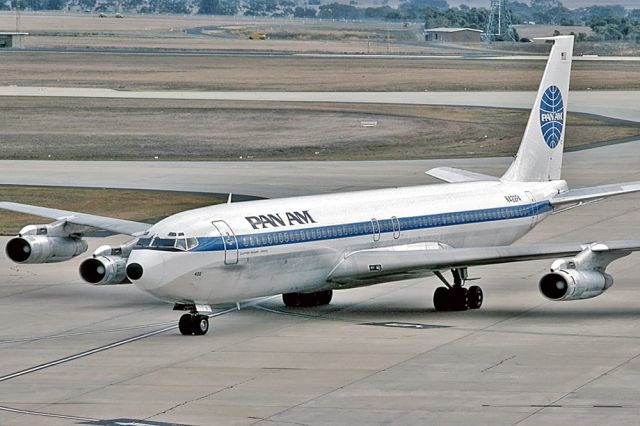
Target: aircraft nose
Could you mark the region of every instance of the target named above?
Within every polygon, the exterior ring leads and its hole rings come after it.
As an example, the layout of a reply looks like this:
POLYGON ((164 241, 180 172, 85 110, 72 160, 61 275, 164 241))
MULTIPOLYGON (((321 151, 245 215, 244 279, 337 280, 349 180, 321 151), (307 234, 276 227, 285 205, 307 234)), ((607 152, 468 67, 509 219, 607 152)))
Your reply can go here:
POLYGON ((126 273, 128 278, 133 281, 137 281, 138 280, 142 277, 143 273, 143 267, 138 263, 130 263, 126 268, 126 273))

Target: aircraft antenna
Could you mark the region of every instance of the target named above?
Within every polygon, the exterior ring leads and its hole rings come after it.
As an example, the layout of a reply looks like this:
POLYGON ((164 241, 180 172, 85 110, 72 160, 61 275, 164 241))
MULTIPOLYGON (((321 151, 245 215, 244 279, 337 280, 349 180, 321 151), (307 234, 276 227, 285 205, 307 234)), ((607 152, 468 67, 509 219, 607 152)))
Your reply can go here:
POLYGON ((515 33, 512 27, 511 14, 507 7, 507 0, 490 0, 490 12, 485 34, 486 40, 487 42, 500 41, 516 41, 515 33))

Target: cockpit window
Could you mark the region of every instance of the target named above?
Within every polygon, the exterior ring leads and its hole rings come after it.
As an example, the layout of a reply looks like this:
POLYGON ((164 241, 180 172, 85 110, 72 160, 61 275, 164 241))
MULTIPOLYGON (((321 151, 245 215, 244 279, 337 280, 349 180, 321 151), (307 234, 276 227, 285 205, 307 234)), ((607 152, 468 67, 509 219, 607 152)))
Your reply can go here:
POLYGON ((150 238, 139 238, 136 244, 136 247, 141 248, 153 248, 169 250, 188 251, 198 246, 198 239, 194 237, 185 237, 183 233, 172 232, 167 234, 168 238, 163 238, 157 235, 157 234, 150 238))

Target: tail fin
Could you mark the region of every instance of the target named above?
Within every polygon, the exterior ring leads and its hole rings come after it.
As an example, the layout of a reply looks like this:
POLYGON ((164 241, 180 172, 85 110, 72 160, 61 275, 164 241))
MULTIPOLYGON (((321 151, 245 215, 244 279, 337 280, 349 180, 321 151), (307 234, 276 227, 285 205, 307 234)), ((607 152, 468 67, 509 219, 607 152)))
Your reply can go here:
POLYGON ((516 157, 508 170, 502 177, 502 181, 521 182, 542 182, 560 179, 561 173, 568 96, 574 36, 558 36, 544 39, 554 42, 530 117, 516 157))

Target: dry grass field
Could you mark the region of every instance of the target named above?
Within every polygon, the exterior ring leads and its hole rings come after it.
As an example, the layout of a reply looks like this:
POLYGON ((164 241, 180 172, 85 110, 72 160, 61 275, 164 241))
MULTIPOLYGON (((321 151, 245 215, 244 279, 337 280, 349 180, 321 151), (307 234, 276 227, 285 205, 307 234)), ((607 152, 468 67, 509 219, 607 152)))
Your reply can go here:
MULTIPOLYGON (((377 91, 535 90, 544 69, 544 61, 513 60, 411 59, 302 57, 272 56, 207 56, 166 54, 144 55, 112 53, 0 52, 0 73, 3 85, 75 87, 100 87, 127 90, 171 89, 192 90, 377 91)), ((640 89, 640 62, 579 61, 574 63, 572 90, 640 89)))
MULTIPOLYGON (((148 100, 61 98, 7 98, 0 107, 1 159, 89 159, 192 160, 333 160, 411 159, 462 156, 514 155, 529 112, 503 109, 380 105, 148 100), (363 127, 362 121, 376 121, 377 127, 363 127)), ((640 136, 640 124, 629 123, 583 115, 571 114, 566 142, 569 147, 640 136)))
MULTIPOLYGON (((44 187, 0 186, 0 199, 4 201, 10 201, 94 214, 107 215, 117 218, 153 223, 172 214, 186 210, 221 203, 225 201, 212 195, 204 194, 152 191, 129 190, 44 187)), ((0 216, 0 235, 14 235, 24 226, 28 224, 50 223, 51 219, 43 218, 2 210, 0 216)))
MULTIPOLYGON (((109 88, 123 90, 368 91, 491 91, 536 90, 545 61, 432 58, 397 58, 266 55, 270 50, 281 52, 361 52, 365 49, 440 54, 486 51, 486 46, 466 47, 429 46, 415 40, 419 25, 403 28, 401 24, 384 22, 336 22, 169 16, 127 16, 123 19, 101 18, 88 14, 24 14, 21 29, 31 32, 27 44, 56 51, 0 51, 0 73, 3 85, 109 88), (247 32, 258 29, 276 38, 263 41, 248 41, 247 32), (239 51, 229 55, 215 54, 221 51, 239 51)), ((127 159, 200 160, 399 159, 514 154, 528 114, 522 111, 387 105, 359 105, 141 100, 46 98, 3 98, 0 107, 0 159, 127 159), (377 127, 362 127, 362 121, 376 121, 377 127)), ((575 61, 572 90, 640 90, 640 62, 575 61)), ((572 115, 566 141, 569 147, 640 136, 639 125, 583 115, 572 115)), ((0 12, 0 28, 12 29, 14 15, 0 12)))

